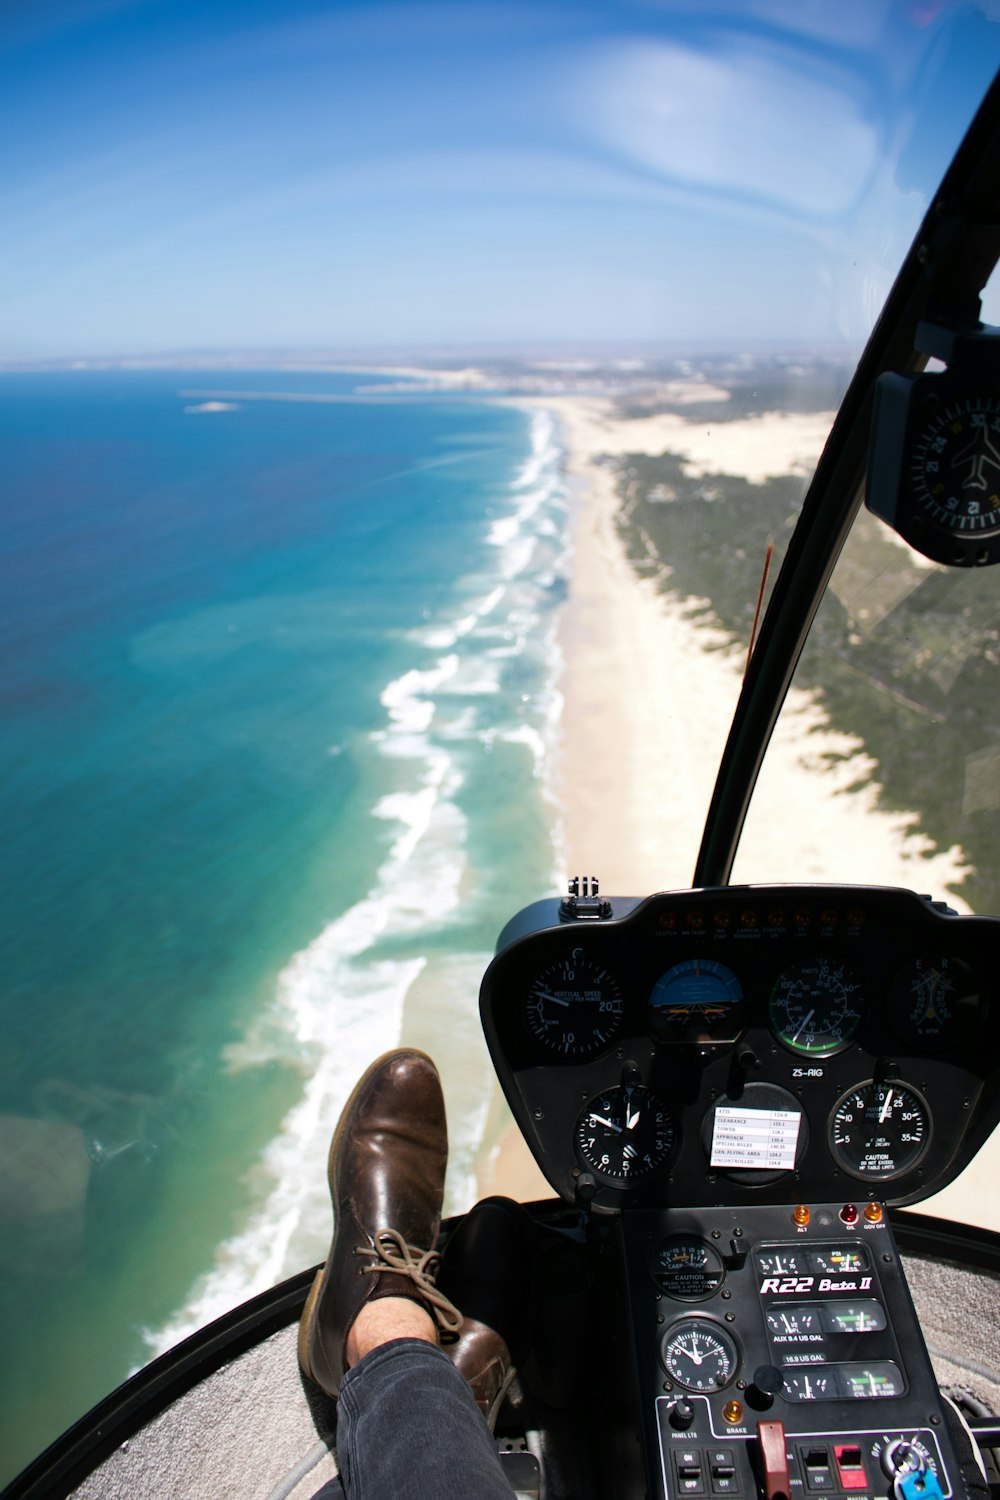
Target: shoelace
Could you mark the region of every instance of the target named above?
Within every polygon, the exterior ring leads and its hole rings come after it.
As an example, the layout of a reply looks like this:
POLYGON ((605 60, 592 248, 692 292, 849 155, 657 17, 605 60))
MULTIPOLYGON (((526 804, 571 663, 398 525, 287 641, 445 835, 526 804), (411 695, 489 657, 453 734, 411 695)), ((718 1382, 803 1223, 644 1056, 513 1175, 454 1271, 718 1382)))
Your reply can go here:
POLYGON ((357 1247, 355 1254, 372 1256, 372 1264, 363 1267, 364 1272, 377 1274, 388 1271, 407 1276, 413 1282, 428 1305, 429 1311, 443 1334, 457 1335, 463 1321, 463 1315, 433 1283, 440 1261, 439 1252, 432 1250, 424 1251, 407 1244, 402 1235, 392 1229, 383 1229, 375 1233, 373 1244, 357 1247))

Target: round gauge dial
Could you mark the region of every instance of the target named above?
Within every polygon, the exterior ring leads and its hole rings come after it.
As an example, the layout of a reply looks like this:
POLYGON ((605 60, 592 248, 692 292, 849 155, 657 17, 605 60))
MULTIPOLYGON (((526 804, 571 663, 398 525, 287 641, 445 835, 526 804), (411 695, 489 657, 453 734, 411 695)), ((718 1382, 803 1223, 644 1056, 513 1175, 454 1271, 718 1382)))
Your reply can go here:
POLYGON ((675 1134, 673 1121, 665 1105, 650 1089, 637 1084, 626 1084, 607 1090, 590 1100, 579 1117, 576 1134, 579 1155, 588 1168, 605 1177, 628 1183, 639 1181, 654 1174, 666 1164, 672 1152, 675 1134))
POLYGON ((652 1252, 649 1263, 652 1279, 660 1291, 675 1299, 692 1301, 704 1299, 719 1289, 726 1276, 721 1256, 709 1243, 693 1236, 675 1235, 660 1241, 652 1252))
POLYGON ((888 996, 888 1010, 893 1027, 902 1040, 924 1051, 956 1045, 968 1038, 974 1030, 980 1011, 980 998, 978 981, 970 968, 958 959, 947 955, 927 955, 911 960, 894 977, 888 996))
POLYGON ((909 478, 914 501, 927 520, 939 528, 971 540, 992 536, 1000 530, 1000 397, 992 393, 978 392, 953 395, 950 400, 934 400, 932 409, 916 431, 911 452, 909 478))
POLYGON ((651 1020, 656 1033, 679 1039, 694 1038, 700 1035, 733 1034, 742 1022, 743 988, 737 976, 725 965, 713 959, 702 958, 682 961, 666 971, 653 987, 649 1000, 651 1020))
POLYGON ((877 1083, 867 1081, 843 1095, 834 1109, 830 1132, 833 1153, 840 1165, 852 1175, 867 1180, 885 1180, 897 1177, 914 1167, 924 1154, 930 1141, 931 1119, 928 1104, 914 1088, 894 1082, 877 1083))
POLYGON ((835 959, 820 956, 788 965, 778 977, 772 990, 769 1012, 771 1026, 778 1039, 793 1052, 807 1056, 828 1056, 845 1049, 860 1026, 863 1014, 863 999, 860 985, 848 965, 835 959))
POLYGON ((541 971, 529 986, 525 1015, 528 1031, 547 1051, 569 1057, 589 1057, 599 1052, 613 1040, 621 1026, 623 1011, 622 991, 617 981, 605 967, 577 948, 565 958, 551 964, 541 971))
POLYGON ((681 1320, 668 1329, 662 1338, 660 1355, 663 1366, 676 1384, 685 1390, 706 1393, 721 1390, 735 1378, 740 1362, 740 1353, 735 1338, 726 1330, 710 1319, 692 1317, 681 1320))

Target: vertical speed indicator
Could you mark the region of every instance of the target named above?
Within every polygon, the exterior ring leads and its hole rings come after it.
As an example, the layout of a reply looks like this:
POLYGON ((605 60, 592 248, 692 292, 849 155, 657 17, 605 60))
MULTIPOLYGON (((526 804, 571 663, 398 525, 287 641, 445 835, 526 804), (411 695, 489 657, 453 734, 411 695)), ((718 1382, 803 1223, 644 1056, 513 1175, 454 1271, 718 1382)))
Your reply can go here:
POLYGON ((589 956, 579 947, 566 957, 550 964, 539 973, 529 986, 525 1011, 526 1028, 547 1052, 572 1058, 590 1057, 598 1053, 614 1039, 621 1027, 623 1011, 622 988, 607 968, 589 956))

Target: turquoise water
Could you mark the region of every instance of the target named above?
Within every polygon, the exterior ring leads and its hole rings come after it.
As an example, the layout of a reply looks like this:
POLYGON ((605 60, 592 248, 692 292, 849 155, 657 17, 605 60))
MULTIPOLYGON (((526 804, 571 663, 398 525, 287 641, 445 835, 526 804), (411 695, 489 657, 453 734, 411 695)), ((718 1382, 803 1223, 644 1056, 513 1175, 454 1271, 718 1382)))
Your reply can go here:
POLYGON ((451 1204, 472 1201, 474 1154, 486 1127, 489 1075, 475 1010, 479 975, 506 915, 554 885, 553 811, 542 774, 557 712, 553 625, 563 586, 563 504, 558 452, 549 416, 498 403, 442 399, 356 401, 248 399, 249 395, 345 396, 377 379, 366 374, 155 371, 37 373, 0 377, 3 464, 0 572, 2 1054, 0 1058, 1 1478, 9 1474, 138 1364, 204 1319, 323 1255, 329 1230, 323 1167, 329 1130, 358 1070, 401 1038, 434 1051, 444 1072, 452 1132, 451 1204), (236 388, 243 394, 207 410, 205 391, 236 388))

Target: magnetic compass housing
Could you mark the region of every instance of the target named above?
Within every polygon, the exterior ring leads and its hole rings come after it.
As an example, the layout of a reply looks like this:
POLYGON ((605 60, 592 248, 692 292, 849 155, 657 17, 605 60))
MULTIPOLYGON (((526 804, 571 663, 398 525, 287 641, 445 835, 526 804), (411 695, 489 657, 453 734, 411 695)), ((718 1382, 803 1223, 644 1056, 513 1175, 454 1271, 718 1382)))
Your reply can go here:
POLYGON ((918 328, 917 347, 947 361, 947 371, 914 375, 886 373, 877 382, 866 500, 867 508, 894 528, 915 549, 932 560, 949 566, 976 567, 1000 562, 1000 329, 983 327, 962 331, 922 323, 918 328))

